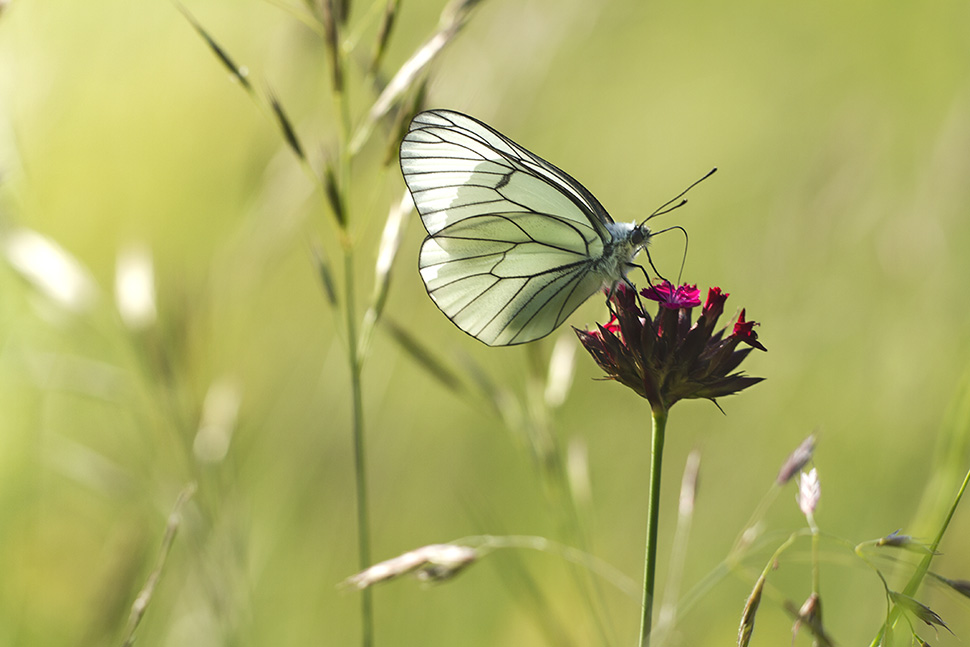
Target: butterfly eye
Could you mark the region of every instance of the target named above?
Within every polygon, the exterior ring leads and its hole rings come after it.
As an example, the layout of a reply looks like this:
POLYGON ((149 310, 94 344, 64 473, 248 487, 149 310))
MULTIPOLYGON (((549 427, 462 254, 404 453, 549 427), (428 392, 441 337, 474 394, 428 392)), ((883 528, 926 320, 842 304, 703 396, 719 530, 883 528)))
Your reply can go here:
POLYGON ((650 238, 650 230, 643 226, 636 226, 631 233, 631 242, 636 246, 640 246, 650 238))

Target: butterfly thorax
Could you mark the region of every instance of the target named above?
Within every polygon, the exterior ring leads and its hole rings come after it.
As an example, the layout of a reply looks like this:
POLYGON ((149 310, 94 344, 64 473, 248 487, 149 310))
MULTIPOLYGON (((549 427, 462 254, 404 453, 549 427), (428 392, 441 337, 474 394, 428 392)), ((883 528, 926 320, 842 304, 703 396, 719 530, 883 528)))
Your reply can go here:
POLYGON ((612 241, 605 243, 603 253, 592 269, 603 277, 604 283, 609 287, 624 277, 637 254, 649 244, 650 230, 644 225, 638 225, 634 223, 610 222, 605 224, 607 229, 612 236, 612 241))

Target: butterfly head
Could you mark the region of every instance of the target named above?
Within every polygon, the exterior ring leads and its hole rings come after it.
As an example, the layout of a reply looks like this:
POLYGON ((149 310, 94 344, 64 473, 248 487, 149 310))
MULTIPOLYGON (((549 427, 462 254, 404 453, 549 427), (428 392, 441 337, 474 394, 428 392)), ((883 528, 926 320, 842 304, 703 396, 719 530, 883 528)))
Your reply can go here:
POLYGON ((637 250, 641 249, 647 245, 651 236, 651 230, 644 224, 635 225, 630 235, 630 239, 637 250))

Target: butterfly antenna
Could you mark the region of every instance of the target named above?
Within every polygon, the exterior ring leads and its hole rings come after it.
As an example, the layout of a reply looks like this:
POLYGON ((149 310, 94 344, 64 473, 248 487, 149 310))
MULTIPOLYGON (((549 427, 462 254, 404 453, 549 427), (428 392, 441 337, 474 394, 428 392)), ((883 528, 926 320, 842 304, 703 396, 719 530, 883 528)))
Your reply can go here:
POLYGON ((677 209, 686 204, 687 200, 682 198, 693 188, 700 183, 708 178, 716 172, 716 167, 702 177, 691 184, 679 194, 662 205, 644 220, 642 224, 658 216, 668 213, 677 209))
POLYGON ((685 240, 685 245, 679 272, 678 275, 678 279, 677 283, 680 284, 685 265, 689 242, 689 238, 688 233, 684 227, 678 225, 674 225, 658 231, 652 234, 654 236, 673 230, 678 230, 683 233, 685 240))

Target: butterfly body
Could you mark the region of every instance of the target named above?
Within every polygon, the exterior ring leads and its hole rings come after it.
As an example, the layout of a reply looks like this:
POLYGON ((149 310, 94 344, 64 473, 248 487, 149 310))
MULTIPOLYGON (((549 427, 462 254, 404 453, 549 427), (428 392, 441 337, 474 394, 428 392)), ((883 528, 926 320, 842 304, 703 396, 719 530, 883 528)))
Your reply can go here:
POLYGON ((568 174, 471 117, 445 109, 418 113, 401 145, 401 169, 428 234, 419 253, 419 272, 433 301, 459 328, 488 345, 515 345, 547 336, 593 293, 621 281, 637 253, 646 246, 652 233, 644 224, 616 223, 592 194, 568 174))

